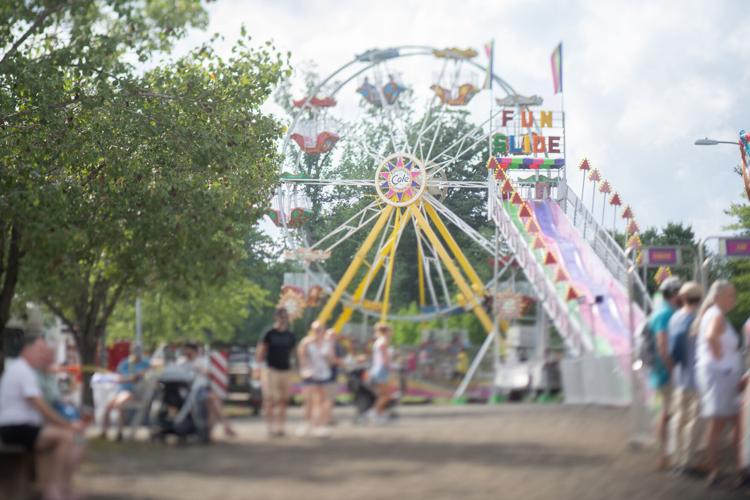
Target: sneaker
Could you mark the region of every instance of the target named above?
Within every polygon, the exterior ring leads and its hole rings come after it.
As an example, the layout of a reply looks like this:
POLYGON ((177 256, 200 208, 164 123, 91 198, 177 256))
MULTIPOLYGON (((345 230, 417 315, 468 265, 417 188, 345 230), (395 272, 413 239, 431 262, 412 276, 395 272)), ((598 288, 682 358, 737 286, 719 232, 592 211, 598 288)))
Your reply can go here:
POLYGON ((312 432, 313 436, 321 438, 327 438, 331 436, 331 431, 329 428, 325 427, 315 427, 312 432))

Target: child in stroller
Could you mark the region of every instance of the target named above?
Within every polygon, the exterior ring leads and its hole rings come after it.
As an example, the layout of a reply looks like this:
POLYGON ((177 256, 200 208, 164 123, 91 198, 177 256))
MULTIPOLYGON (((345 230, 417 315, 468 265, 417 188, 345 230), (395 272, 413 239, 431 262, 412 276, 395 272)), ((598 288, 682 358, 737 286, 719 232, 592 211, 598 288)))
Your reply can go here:
POLYGON ((152 401, 151 412, 151 420, 152 424, 151 435, 152 440, 166 441, 167 435, 175 435, 180 442, 185 442, 194 435, 200 441, 206 443, 210 441, 211 428, 209 422, 208 407, 206 403, 207 387, 198 380, 194 373, 180 366, 174 366, 165 369, 159 379, 157 389, 152 401))

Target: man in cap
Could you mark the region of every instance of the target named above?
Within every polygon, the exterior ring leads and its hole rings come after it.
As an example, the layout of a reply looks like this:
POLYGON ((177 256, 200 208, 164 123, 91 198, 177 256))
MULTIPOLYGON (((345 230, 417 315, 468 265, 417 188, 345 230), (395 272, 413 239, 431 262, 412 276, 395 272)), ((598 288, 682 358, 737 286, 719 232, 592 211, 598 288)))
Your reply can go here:
POLYGON ((670 357, 673 363, 672 384, 675 389, 674 399, 677 423, 675 454, 673 464, 679 474, 693 472, 693 460, 699 436, 699 399, 694 373, 695 359, 696 336, 691 334, 691 327, 703 297, 703 290, 697 282, 687 282, 680 288, 679 295, 683 306, 673 314, 668 324, 668 340, 670 357))
POLYGON ((672 387, 670 377, 672 362, 669 352, 668 335, 668 324, 673 314, 680 306, 679 292, 683 282, 677 277, 670 277, 663 281, 659 288, 663 301, 660 308, 656 310, 648 320, 651 333, 655 336, 657 351, 657 355, 650 373, 650 383, 660 396, 662 404, 661 413, 658 424, 658 434, 660 446, 660 455, 659 470, 667 469, 669 463, 667 452, 668 426, 672 397, 672 387))

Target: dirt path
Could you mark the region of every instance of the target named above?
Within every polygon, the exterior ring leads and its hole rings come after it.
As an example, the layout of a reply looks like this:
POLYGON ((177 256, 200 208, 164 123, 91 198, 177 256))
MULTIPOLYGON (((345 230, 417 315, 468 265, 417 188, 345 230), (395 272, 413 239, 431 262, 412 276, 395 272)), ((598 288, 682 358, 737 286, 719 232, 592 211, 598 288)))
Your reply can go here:
MULTIPOLYGON (((725 488, 707 490, 701 481, 676 478, 652 472, 656 460, 653 452, 628 452, 627 412, 620 409, 580 408, 552 405, 505 405, 501 406, 415 407, 402 409, 399 423, 383 427, 355 427, 348 423, 349 409, 338 410, 342 422, 329 440, 291 437, 269 441, 259 420, 237 420, 240 436, 235 442, 220 442, 211 446, 165 446, 136 443, 122 445, 95 443, 77 482, 90 498, 101 499, 291 499, 295 500, 376 499, 562 499, 581 500, 592 499, 714 499, 748 498, 745 494, 725 488)), ((293 410, 291 432, 299 421, 299 410, 293 410)))

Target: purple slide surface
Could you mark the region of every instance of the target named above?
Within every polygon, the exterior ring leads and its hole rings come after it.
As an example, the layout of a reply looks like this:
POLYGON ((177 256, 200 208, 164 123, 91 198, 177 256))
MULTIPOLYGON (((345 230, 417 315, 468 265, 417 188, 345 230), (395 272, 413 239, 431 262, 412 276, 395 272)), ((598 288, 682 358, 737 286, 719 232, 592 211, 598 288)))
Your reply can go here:
MULTIPOLYGON (((548 248, 557 250, 556 254, 560 263, 583 298, 580 308, 581 317, 589 326, 594 335, 596 353, 618 355, 630 353, 629 302, 626 290, 611 274, 603 263, 568 220, 566 215, 556 203, 551 201, 538 201, 533 204, 535 215, 548 248)), ((639 324, 643 319, 643 313, 636 306, 635 311, 635 325, 639 324)))

